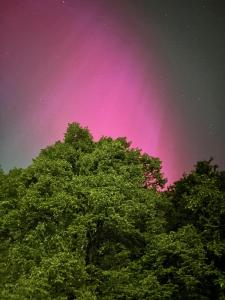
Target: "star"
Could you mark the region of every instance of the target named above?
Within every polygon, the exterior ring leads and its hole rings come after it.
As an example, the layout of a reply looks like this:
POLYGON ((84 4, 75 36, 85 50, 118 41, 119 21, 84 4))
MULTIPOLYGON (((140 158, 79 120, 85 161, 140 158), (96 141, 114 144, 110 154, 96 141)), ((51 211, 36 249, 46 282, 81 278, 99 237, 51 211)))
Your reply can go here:
POLYGON ((208 131, 209 135, 211 135, 215 134, 215 130, 216 130, 215 124, 211 123, 209 123, 208 127, 208 131))

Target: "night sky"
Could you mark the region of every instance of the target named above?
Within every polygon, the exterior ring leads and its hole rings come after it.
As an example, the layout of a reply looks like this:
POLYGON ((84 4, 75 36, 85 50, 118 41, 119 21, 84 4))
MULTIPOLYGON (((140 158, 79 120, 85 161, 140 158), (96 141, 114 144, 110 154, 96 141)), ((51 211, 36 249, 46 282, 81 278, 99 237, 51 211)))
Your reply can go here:
POLYGON ((105 136, 126 136, 132 143, 133 147, 138 147, 153 156, 159 157, 163 162, 163 170, 170 183, 192 169, 197 160, 208 159, 212 156, 222 169, 225 169, 225 0, 211 0, 107 0, 22 0, 0 1, 0 163, 5 172, 14 167, 23 167, 28 166, 41 149, 62 138, 68 123, 75 121, 89 128, 95 139, 105 136))

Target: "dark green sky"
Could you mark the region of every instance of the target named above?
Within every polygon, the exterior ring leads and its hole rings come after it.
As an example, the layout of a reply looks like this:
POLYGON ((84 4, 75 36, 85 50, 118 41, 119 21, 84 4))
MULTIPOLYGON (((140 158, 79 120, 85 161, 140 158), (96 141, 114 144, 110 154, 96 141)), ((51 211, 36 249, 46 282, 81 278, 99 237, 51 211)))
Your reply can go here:
POLYGON ((225 167, 225 1, 221 0, 192 0, 188 1, 170 0, 166 1, 158 0, 144 1, 132 1, 132 4, 137 7, 137 11, 142 11, 143 19, 142 19, 144 34, 146 37, 146 46, 150 46, 147 41, 149 27, 153 31, 157 31, 160 44, 161 44, 161 55, 166 62, 169 69, 169 76, 172 78, 174 91, 174 99, 170 100, 170 104, 174 109, 174 119, 178 116, 179 120, 185 127, 185 145, 188 151, 185 155, 189 160, 193 161, 201 159, 206 159, 212 154, 223 169, 225 167))

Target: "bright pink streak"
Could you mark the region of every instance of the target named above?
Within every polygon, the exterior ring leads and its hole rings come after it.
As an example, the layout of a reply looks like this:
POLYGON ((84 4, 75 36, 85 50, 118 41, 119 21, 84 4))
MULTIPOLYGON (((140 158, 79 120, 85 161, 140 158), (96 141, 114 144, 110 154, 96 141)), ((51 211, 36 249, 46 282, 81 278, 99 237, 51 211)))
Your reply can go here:
MULTIPOLYGON (((27 93, 31 98, 35 96, 36 101, 33 105, 33 111, 24 117, 24 125, 28 122, 33 131, 33 138, 39 148, 62 138, 68 123, 73 121, 80 122, 82 126, 88 126, 96 139, 103 135, 112 137, 125 136, 133 142, 132 146, 140 148, 151 155, 160 157, 164 164, 164 172, 171 182, 176 176, 174 169, 173 162, 176 153, 168 153, 169 149, 168 144, 174 144, 172 131, 174 126, 168 123, 166 98, 171 95, 164 95, 161 91, 163 85, 157 77, 161 68, 157 60, 157 56, 152 53, 153 49, 149 49, 147 54, 141 45, 141 41, 118 20, 115 15, 111 15, 109 10, 101 5, 78 1, 75 7, 63 6, 60 2, 56 6, 52 1, 48 0, 45 5, 40 6, 37 1, 30 3, 26 16, 29 16, 29 10, 35 12, 30 16, 29 25, 38 32, 46 30, 44 38, 40 35, 39 39, 42 46, 37 53, 30 53, 31 61, 42 58, 41 65, 32 78, 23 84, 27 90, 31 85, 31 91, 27 93), (35 84, 36 89, 33 93, 31 81, 40 82, 35 84), (165 139, 165 129, 167 133, 165 139)), ((25 32, 23 38, 26 45, 27 23, 23 23, 24 17, 22 10, 17 15, 25 32)))

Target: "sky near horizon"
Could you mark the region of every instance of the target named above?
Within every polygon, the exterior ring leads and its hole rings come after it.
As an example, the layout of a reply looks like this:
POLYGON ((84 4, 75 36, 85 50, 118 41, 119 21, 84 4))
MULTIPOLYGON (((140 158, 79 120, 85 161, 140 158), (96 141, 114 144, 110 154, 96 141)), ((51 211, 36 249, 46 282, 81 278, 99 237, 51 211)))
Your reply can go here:
POLYGON ((197 160, 208 159, 212 156, 223 170, 225 167, 225 2, 218 0, 179 1, 175 0, 123 0, 94 1, 86 0, 13 0, 0 2, 0 164, 5 171, 15 167, 27 167, 41 149, 62 138, 68 123, 77 121, 83 126, 88 127, 96 140, 103 136, 126 136, 134 148, 138 147, 152 156, 160 157, 163 163, 163 171, 170 183, 181 177, 184 172, 189 172, 197 160))

